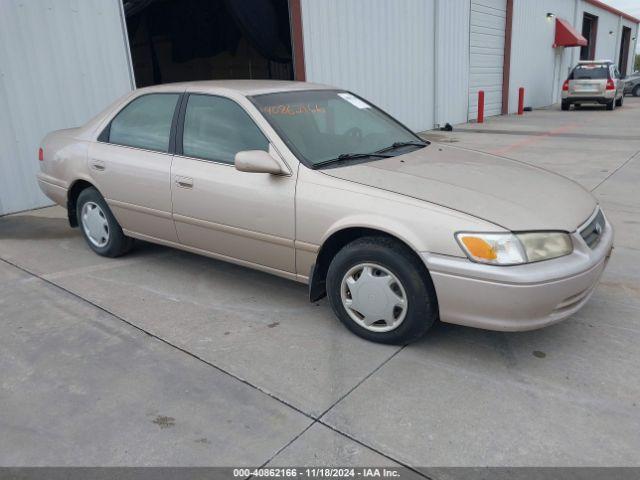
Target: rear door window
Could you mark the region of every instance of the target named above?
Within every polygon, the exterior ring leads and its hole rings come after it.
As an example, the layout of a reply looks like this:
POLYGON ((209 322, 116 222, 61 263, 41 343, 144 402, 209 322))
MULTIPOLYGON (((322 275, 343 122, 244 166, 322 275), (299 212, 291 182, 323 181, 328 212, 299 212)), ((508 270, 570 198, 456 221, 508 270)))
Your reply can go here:
POLYGON ((161 93, 144 95, 134 100, 121 110, 112 121, 109 128, 109 143, 139 148, 161 152, 168 152, 172 121, 176 105, 180 94, 169 94, 161 93))
POLYGON ((571 78, 573 80, 605 80, 609 78, 609 70, 607 66, 603 65, 587 65, 585 66, 580 66, 576 67, 572 73, 571 78))

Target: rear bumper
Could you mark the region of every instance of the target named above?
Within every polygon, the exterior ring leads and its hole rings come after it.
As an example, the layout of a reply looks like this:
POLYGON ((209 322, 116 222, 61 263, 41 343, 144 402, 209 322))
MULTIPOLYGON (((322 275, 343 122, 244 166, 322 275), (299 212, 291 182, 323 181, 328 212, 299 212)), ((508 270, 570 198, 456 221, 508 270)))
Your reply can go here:
POLYGON ((591 95, 582 95, 564 92, 563 93, 562 98, 563 102, 570 103, 591 103, 606 104, 610 102, 615 99, 616 91, 608 91, 604 94, 595 96, 591 95))
POLYGON ((445 322, 498 331, 523 331, 536 329, 556 323, 575 313, 586 304, 596 287, 609 259, 613 246, 613 230, 608 222, 599 244, 592 250, 577 232, 573 234, 574 253, 561 258, 522 266, 504 267, 481 265, 462 258, 423 254, 423 258, 431 274, 437 295, 441 320, 445 322))
POLYGON ((59 205, 66 206, 67 198, 67 190, 66 186, 63 186, 60 181, 52 177, 41 172, 36 175, 39 187, 45 195, 59 205))

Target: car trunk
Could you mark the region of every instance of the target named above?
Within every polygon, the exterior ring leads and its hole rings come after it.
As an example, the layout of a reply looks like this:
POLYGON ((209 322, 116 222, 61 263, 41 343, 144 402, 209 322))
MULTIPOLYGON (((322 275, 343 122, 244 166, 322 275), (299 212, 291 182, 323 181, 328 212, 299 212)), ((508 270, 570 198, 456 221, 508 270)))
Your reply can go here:
POLYGON ((603 66, 598 66, 594 67, 590 66, 583 67, 579 65, 573 72, 569 81, 569 93, 572 95, 597 96, 603 96, 606 91, 607 82, 609 78, 608 68, 603 66))

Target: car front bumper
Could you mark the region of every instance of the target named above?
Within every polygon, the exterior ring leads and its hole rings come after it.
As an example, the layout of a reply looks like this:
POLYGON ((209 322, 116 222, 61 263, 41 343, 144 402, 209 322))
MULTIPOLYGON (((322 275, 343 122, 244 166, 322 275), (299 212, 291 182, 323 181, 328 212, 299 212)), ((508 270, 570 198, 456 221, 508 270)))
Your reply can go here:
POLYGON ((608 220, 599 242, 593 249, 586 244, 578 231, 572 234, 574 249, 572 254, 552 260, 517 266, 491 266, 472 262, 467 259, 426 253, 422 255, 433 280, 438 300, 441 321, 445 322, 498 331, 525 331, 544 327, 558 322, 575 313, 584 306, 593 293, 606 266, 613 248, 613 230, 608 220))

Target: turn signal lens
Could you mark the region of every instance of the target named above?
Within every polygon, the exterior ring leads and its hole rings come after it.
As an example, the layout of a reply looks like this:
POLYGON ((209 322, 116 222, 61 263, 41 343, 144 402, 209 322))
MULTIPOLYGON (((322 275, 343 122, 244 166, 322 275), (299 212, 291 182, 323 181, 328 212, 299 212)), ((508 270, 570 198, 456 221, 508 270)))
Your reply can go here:
POLYGON ((458 233, 456 237, 462 248, 470 259, 476 262, 481 263, 497 265, 513 265, 526 263, 526 256, 521 244, 515 235, 508 233, 458 233))
POLYGON ((462 241, 471 255, 474 257, 489 260, 493 260, 497 259, 497 255, 495 251, 491 245, 483 239, 476 237, 463 237, 462 241))

